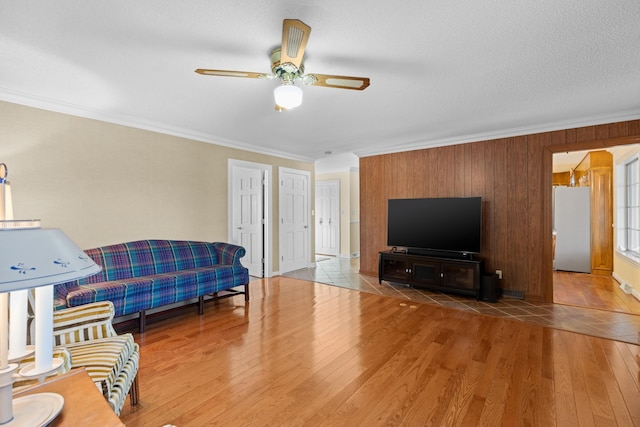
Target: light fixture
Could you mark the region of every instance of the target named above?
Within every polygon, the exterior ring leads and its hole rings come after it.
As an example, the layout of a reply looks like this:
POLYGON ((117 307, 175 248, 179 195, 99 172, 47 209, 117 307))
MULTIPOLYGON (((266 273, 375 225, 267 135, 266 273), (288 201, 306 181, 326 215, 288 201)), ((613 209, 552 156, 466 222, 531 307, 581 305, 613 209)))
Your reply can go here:
POLYGON ((44 378, 57 372, 63 361, 53 358, 53 285, 82 278, 99 272, 100 268, 59 229, 41 229, 39 220, 11 220, 13 215, 7 201, 6 165, 0 164, 1 213, 0 222, 0 247, 3 253, 0 259, 0 426, 4 427, 46 425, 58 415, 64 404, 63 396, 53 393, 41 393, 12 399, 12 385, 16 378, 38 379, 42 382, 44 378), (35 288, 35 347, 26 345, 27 301, 26 289, 35 288), (35 352, 35 362, 25 366, 18 372, 19 362, 35 352), (9 316, 9 303, 12 311, 9 316))
POLYGON ((274 96, 276 105, 281 107, 285 109, 291 109, 297 107, 301 105, 303 96, 303 92, 301 88, 296 86, 291 82, 284 81, 282 85, 277 87, 274 91, 274 96))

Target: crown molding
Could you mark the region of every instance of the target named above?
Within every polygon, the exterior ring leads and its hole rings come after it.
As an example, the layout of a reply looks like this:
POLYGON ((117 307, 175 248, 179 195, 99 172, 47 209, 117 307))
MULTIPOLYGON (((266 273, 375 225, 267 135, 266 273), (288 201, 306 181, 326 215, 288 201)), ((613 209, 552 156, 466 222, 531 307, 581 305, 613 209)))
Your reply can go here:
POLYGON ((0 100, 30 107, 119 125, 187 139, 251 152, 293 160, 313 163, 314 159, 304 156, 299 156, 276 150, 272 150, 230 139, 222 138, 216 136, 175 127, 133 116, 114 114, 109 114, 81 106, 23 93, 0 87, 0 100))
POLYGON ((364 157, 410 151, 430 148, 484 141, 543 133, 547 132, 577 128, 596 125, 606 124, 640 119, 640 109, 626 112, 608 115, 597 116, 575 120, 552 122, 536 125, 482 133, 463 135, 447 138, 416 142, 406 142, 395 145, 393 149, 383 150, 360 150, 353 152, 359 157, 364 157))
MULTIPOLYGON (((319 159, 296 155, 286 152, 268 149, 239 141, 165 125, 161 123, 147 120, 133 116, 114 114, 109 114, 85 107, 33 95, 0 87, 0 100, 8 102, 40 109, 149 131, 246 151, 259 154, 312 163, 319 159)), ((572 120, 545 123, 533 126, 520 127, 503 130, 457 136, 432 140, 410 141, 398 142, 392 149, 374 150, 356 150, 352 152, 358 157, 365 157, 424 149, 527 135, 611 123, 640 119, 640 109, 632 111, 572 120)))

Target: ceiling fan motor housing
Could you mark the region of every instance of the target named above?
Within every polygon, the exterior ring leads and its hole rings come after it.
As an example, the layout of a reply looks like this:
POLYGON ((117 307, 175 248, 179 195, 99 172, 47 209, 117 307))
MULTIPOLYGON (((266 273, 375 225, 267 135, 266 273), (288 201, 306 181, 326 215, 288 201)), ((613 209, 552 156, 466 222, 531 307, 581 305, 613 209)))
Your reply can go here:
POLYGON ((277 46, 271 53, 271 61, 272 65, 271 68, 274 75, 282 80, 283 84, 293 84, 294 80, 301 78, 301 77, 304 72, 304 58, 299 67, 289 62, 283 63, 280 62, 281 56, 281 48, 277 46))

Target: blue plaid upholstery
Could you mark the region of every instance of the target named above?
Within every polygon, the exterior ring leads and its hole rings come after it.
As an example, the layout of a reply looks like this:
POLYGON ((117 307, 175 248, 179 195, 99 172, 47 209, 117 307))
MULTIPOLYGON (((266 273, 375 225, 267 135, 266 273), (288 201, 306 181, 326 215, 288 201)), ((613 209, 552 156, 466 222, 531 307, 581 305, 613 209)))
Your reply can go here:
POLYGON ((246 253, 243 247, 221 242, 212 243, 189 241, 161 240, 144 240, 119 244, 86 250, 86 254, 102 267, 102 272, 89 277, 55 286, 55 309, 77 306, 99 301, 112 301, 116 317, 145 310, 242 286, 247 286, 249 282, 248 270, 239 262, 246 253))

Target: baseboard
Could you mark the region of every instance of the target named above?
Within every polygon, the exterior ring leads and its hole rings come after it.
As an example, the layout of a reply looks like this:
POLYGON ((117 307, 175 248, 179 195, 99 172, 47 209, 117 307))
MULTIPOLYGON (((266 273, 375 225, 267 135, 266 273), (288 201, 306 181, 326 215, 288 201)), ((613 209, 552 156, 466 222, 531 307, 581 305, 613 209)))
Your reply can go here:
POLYGON ((346 254, 342 253, 337 256, 337 258, 342 259, 348 259, 357 258, 361 255, 360 254, 359 252, 354 252, 350 254, 346 254))
POLYGON ((612 278, 617 281, 620 284, 621 288, 624 283, 625 285, 625 283, 614 271, 612 274, 612 278))
POLYGON ((629 284, 625 283, 621 283, 619 286, 620 289, 626 294, 632 294, 633 290, 633 289, 629 284))
POLYGON ((625 294, 629 294, 636 298, 636 299, 640 301, 640 291, 637 290, 620 278, 617 274, 613 273, 612 276, 618 283, 620 283, 619 287, 625 294))
POLYGON ((347 254, 340 253, 338 256, 339 259, 350 259, 351 257, 351 255, 347 254))

